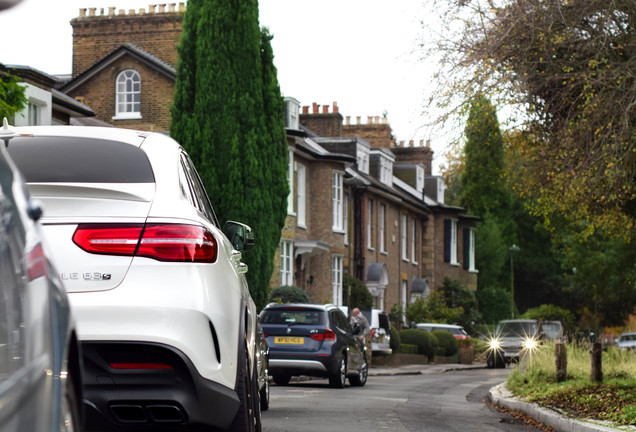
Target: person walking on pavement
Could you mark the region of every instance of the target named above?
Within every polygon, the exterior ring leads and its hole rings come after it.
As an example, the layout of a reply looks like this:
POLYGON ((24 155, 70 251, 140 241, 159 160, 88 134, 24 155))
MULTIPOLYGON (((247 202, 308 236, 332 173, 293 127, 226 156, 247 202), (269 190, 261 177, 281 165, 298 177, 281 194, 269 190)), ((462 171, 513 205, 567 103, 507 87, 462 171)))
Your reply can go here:
POLYGON ((360 311, 359 308, 353 308, 350 323, 353 330, 353 334, 360 338, 364 342, 366 337, 370 331, 370 326, 368 321, 360 311))

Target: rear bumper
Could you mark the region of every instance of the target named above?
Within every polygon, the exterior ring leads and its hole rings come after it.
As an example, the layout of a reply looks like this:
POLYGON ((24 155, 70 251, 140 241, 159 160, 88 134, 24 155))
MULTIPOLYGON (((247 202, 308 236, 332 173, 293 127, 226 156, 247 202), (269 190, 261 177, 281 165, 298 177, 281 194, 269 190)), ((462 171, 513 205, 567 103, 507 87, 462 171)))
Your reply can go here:
POLYGON ((171 347, 158 344, 130 342, 114 343, 84 342, 82 346, 85 366, 84 371, 86 422, 86 430, 112 431, 131 430, 147 431, 165 428, 182 428, 194 431, 207 431, 213 428, 227 428, 235 416, 239 406, 239 400, 234 390, 201 377, 189 359, 179 351, 171 347))
POLYGON ((337 372, 339 364, 339 359, 335 355, 323 353, 319 354, 315 353, 310 354, 306 353, 283 353, 270 350, 269 365, 269 371, 270 375, 284 374, 291 375, 304 375, 322 377, 328 376, 337 372))

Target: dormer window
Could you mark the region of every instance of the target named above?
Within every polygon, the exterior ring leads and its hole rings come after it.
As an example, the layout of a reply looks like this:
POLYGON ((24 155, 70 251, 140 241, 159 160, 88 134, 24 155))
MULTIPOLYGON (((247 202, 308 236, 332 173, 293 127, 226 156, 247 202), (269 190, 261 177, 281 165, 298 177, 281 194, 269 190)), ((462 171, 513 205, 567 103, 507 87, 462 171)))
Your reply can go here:
POLYGON ((115 115, 112 119, 141 119, 140 107, 141 93, 141 79, 139 73, 132 69, 128 69, 119 73, 116 79, 116 100, 115 115))
POLYGON ((286 97, 284 98, 285 110, 285 128, 297 130, 299 129, 299 111, 300 105, 299 101, 293 98, 286 97))
POLYGON ((369 174, 369 155, 370 151, 368 147, 358 144, 356 150, 357 167, 358 171, 363 172, 361 173, 369 174))

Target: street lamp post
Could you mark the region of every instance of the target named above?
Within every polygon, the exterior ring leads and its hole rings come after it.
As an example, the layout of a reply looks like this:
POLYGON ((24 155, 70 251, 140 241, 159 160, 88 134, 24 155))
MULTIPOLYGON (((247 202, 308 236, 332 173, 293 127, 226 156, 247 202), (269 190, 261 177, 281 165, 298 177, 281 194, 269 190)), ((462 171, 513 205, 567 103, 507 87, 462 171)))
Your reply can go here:
POLYGON ((514 287, 514 271, 513 256, 514 252, 519 252, 521 248, 514 244, 509 248, 510 256, 510 261, 511 283, 511 315, 514 320, 515 314, 515 310, 514 287))

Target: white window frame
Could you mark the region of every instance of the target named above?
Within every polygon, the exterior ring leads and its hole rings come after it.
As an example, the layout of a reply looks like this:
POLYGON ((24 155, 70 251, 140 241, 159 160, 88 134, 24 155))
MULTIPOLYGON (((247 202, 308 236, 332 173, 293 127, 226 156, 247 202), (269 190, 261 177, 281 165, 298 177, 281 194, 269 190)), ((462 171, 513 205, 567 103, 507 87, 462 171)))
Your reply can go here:
POLYGON ((332 255, 332 302, 334 305, 341 306, 343 301, 343 296, 342 292, 343 284, 343 255, 332 255))
POLYGON ((478 271, 475 266, 475 232, 474 228, 470 228, 469 231, 469 267, 468 271, 471 272, 478 272, 478 271))
POLYGON ((141 77, 139 73, 133 69, 126 69, 119 73, 115 81, 115 113, 114 120, 127 119, 141 119, 141 77), (129 83, 133 87, 129 90, 129 83), (137 94, 138 100, 135 99, 137 94))
POLYGON ((417 265, 418 263, 416 254, 417 252, 417 224, 415 218, 410 218, 411 231, 410 236, 411 234, 410 242, 411 256, 411 260, 412 264, 417 265))
POLYGON ((403 261, 408 261, 408 249, 407 244, 408 246, 407 239, 408 235, 407 231, 408 227, 408 217, 406 214, 402 214, 401 217, 401 253, 403 261))
POLYGON ((332 177, 332 231, 344 233, 343 214, 343 172, 334 171, 332 177))
POLYGON ((350 197, 348 193, 344 193, 343 215, 343 222, 344 228, 343 226, 344 236, 344 244, 347 245, 349 244, 348 220, 349 214, 349 207, 350 197))
POLYGON ((294 163, 295 165, 294 156, 294 152, 290 149, 288 152, 288 170, 287 177, 289 188, 289 193, 287 201, 287 211, 288 215, 295 215, 294 208, 294 163))
POLYGON ((457 219, 451 219, 451 227, 450 250, 450 265, 459 265, 458 258, 458 244, 457 239, 458 241, 457 228, 457 219))
POLYGON ((374 199, 368 199, 367 204, 367 248, 372 251, 374 250, 373 241, 373 219, 374 211, 373 213, 374 203, 374 199))
POLYGON ((379 222, 379 240, 380 252, 384 254, 388 253, 387 252, 386 247, 386 207, 385 203, 380 205, 379 222))
POLYGON ((303 164, 297 163, 296 168, 297 166, 297 225, 302 228, 306 228, 306 169, 303 164))
POLYGON ((294 276, 293 244, 293 241, 289 240, 281 240, 280 247, 280 282, 281 286, 294 285, 293 274, 294 276))

